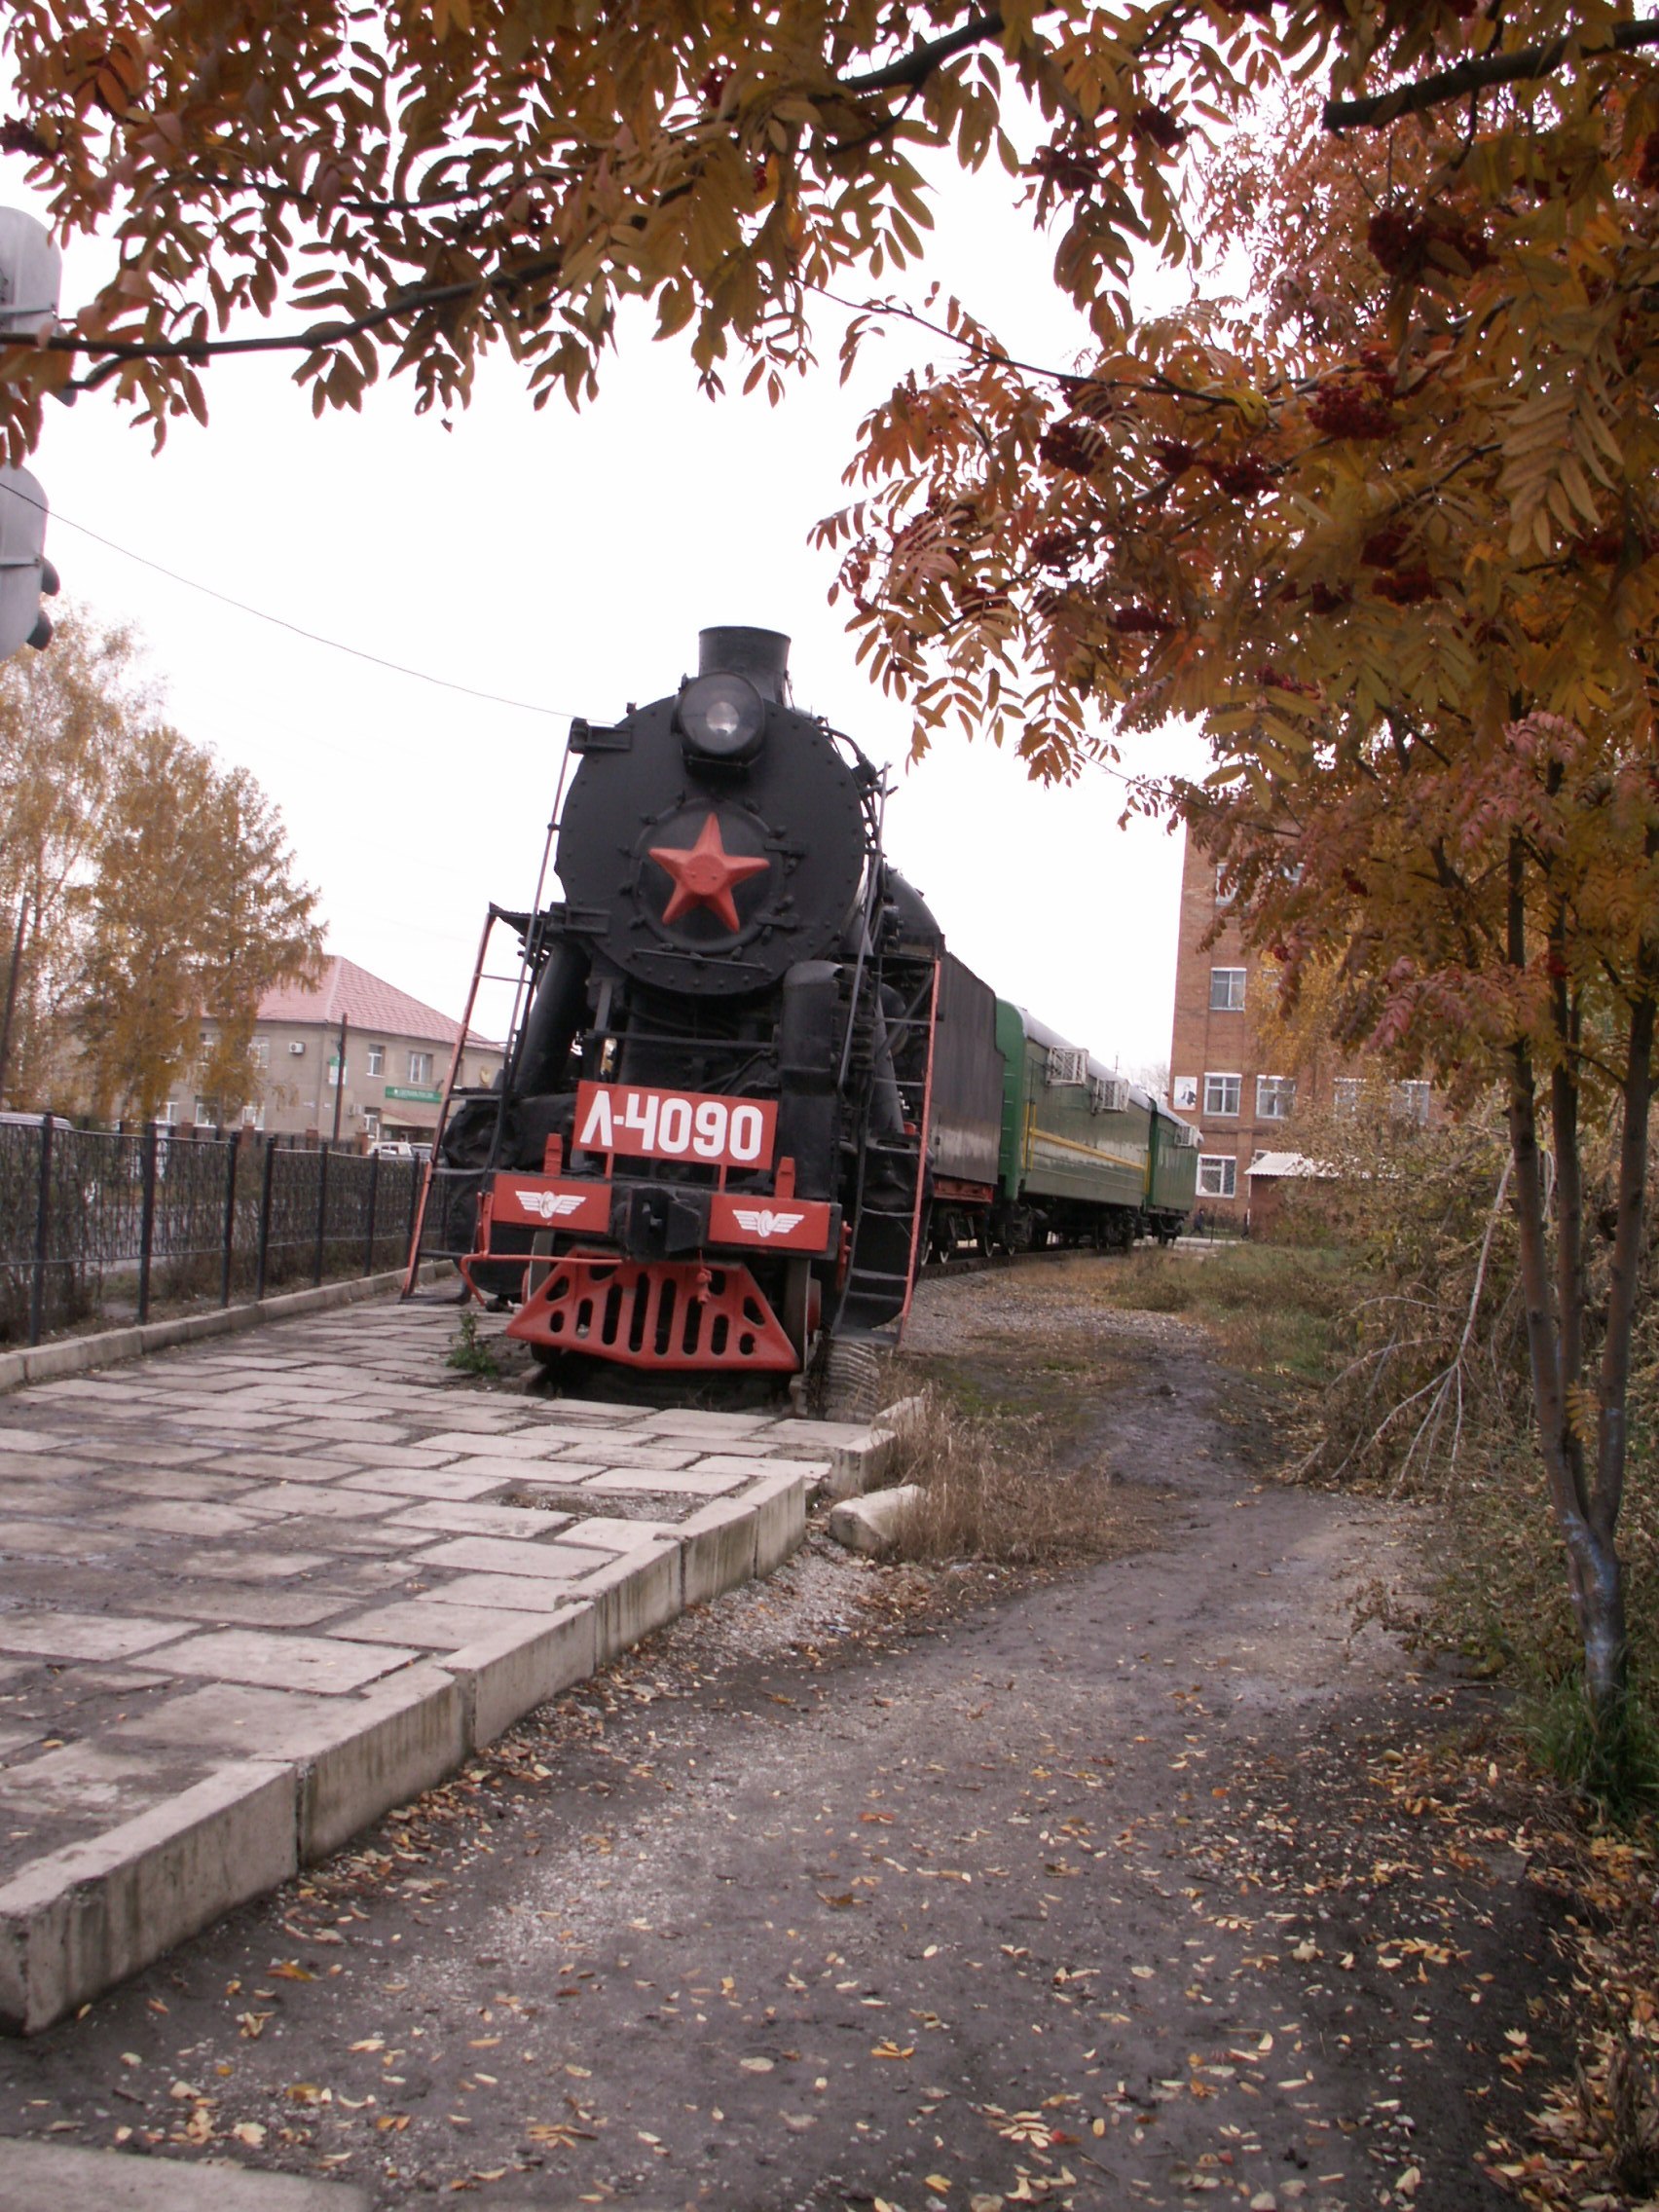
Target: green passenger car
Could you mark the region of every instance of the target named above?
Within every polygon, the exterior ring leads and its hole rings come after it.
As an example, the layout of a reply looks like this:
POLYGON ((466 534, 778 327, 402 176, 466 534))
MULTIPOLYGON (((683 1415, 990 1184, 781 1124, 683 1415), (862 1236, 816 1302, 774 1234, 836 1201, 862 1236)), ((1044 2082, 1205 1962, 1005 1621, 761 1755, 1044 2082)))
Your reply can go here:
POLYGON ((1006 1001, 997 1001, 997 1043, 1005 1063, 1003 1126, 994 1236, 1015 1250, 1051 1242, 1127 1246, 1141 1233, 1171 1238, 1195 1200, 1197 1143, 1189 1127, 1150 1095, 1006 1001))

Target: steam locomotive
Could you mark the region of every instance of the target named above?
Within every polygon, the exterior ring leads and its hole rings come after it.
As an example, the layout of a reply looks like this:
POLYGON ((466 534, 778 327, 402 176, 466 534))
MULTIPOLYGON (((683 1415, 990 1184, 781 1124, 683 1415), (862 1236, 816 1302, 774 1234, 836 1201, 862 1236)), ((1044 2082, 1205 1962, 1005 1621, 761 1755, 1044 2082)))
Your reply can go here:
POLYGON ((1193 1200, 1197 1135, 1162 1107, 1004 1002, 947 951, 935 917, 882 852, 883 777, 848 738, 792 703, 785 636, 721 627, 701 633, 699 674, 612 725, 577 720, 554 863, 565 899, 523 914, 493 908, 522 946, 521 999, 501 1076, 488 1092, 451 1088, 428 1187, 422 1248, 454 1256, 473 1293, 517 1307, 507 1331, 552 1367, 595 1359, 641 1371, 827 1377, 830 1401, 860 1391, 858 1347, 902 1321, 928 1253, 1173 1236, 1193 1200))

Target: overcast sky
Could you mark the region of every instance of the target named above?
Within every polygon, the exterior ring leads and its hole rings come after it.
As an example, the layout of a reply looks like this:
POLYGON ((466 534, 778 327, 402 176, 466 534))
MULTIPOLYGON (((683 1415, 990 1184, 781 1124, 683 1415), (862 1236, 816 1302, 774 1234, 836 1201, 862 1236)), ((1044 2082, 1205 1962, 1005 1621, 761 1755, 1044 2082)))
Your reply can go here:
MULTIPOLYGON (((812 523, 847 499, 840 481, 862 413, 907 368, 945 350, 895 326, 846 389, 834 381, 839 319, 826 309, 820 350, 827 367, 774 410, 759 399, 704 399, 682 349, 626 339, 594 407, 534 412, 504 358, 481 373, 471 408, 450 424, 415 414, 406 383, 377 387, 362 412, 315 419, 279 361, 230 359, 205 372, 210 426, 175 425, 160 457, 102 393, 50 411, 34 467, 55 511, 47 544, 69 592, 103 617, 136 623, 177 726, 256 776, 283 811, 302 875, 319 890, 330 946, 424 1000, 459 1014, 487 902, 529 903, 570 714, 604 719, 675 687, 706 624, 750 623, 790 633, 796 704, 827 715, 895 773, 888 853, 929 899, 955 951, 998 989, 1105 1059, 1135 1070, 1168 1058, 1181 841, 1147 822, 1119 831, 1122 786, 1098 772, 1069 791, 1037 788, 991 747, 947 737, 920 768, 906 771, 907 716, 866 681, 829 591, 834 563, 806 544, 812 523), (106 548, 71 524, 252 607, 405 666, 550 710, 539 715, 478 703, 284 634, 106 548)), ((894 284, 918 304, 930 277, 960 293, 1026 358, 1071 362, 1084 336, 1049 284, 1050 256, 998 172, 951 186, 927 263, 894 284)), ((73 240, 65 253, 64 312, 85 299, 104 265, 97 245, 73 240)), ((1140 741, 1125 765, 1198 765, 1193 740, 1140 741)), ((0 203, 33 206, 18 160, 0 160, 0 203)))

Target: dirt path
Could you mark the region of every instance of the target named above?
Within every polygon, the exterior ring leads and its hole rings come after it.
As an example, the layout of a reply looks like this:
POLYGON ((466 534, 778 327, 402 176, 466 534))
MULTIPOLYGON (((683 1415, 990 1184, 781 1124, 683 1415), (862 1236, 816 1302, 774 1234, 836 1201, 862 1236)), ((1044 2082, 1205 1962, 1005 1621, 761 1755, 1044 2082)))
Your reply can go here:
POLYGON ((1274 2212, 1507 2203, 1476 2164, 1490 2131, 1516 2124, 1547 1975, 1549 1904, 1504 1831, 1499 1776, 1477 1851, 1401 1780, 1419 1741, 1480 1722, 1482 1691, 1419 1669, 1376 1628, 1351 1634, 1354 1589, 1401 1570, 1402 1523, 1377 1511, 1258 1482, 1235 1389, 1181 1323, 1066 1308, 1066 1288, 999 1275, 931 1287, 914 1350, 988 1377, 1049 1362, 1059 1381, 1083 1331, 1115 1378, 1108 1404, 1074 1423, 1073 1453, 1109 1452, 1137 1550, 1048 1586, 951 1607, 949 1572, 937 1578, 931 1626, 867 1601, 895 1583, 816 1544, 773 1583, 686 1621, 300 1889, 240 1917, 0 2065, 0 2127, 176 2156, 219 2155, 377 2182, 387 2207, 460 2189, 494 2206, 611 2201, 755 2212, 1028 2202, 1169 2205, 1206 2194, 1274 2212))

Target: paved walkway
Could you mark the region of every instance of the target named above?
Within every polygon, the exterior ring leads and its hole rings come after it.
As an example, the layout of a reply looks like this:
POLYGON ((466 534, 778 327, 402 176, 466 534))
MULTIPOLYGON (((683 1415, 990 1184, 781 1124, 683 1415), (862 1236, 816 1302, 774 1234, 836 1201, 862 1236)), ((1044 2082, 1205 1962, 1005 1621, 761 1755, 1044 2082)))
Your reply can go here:
POLYGON ((808 1488, 864 1432, 758 1414, 654 1411, 482 1389, 444 1369, 455 1309, 373 1305, 22 1390, 0 1403, 0 2023, 34 2030, 433 1783, 530 1709, 678 1612, 774 1566, 799 1543, 808 1488))

